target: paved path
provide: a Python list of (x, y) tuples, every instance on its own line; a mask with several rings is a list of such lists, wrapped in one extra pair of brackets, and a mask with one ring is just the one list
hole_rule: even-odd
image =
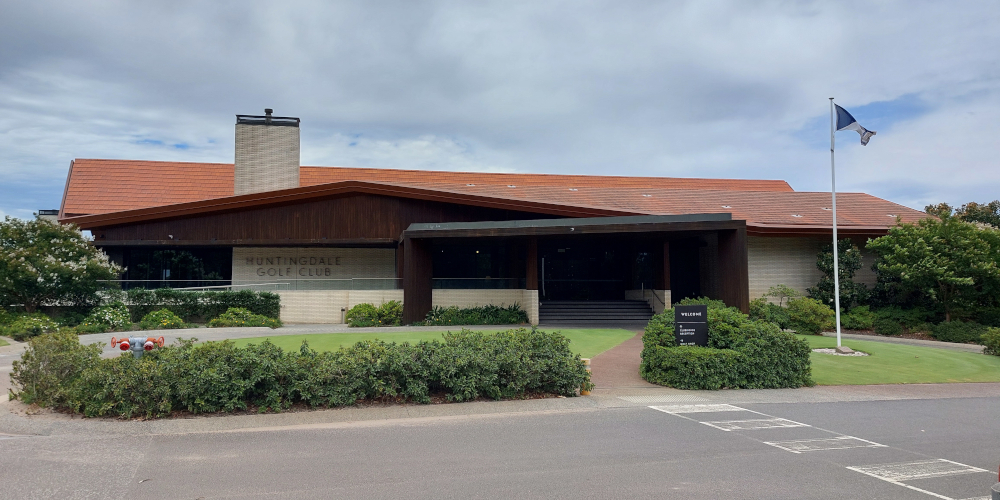
[[(968, 352), (983, 353), (984, 346), (978, 345), (914, 339), (867, 335), (841, 333), (842, 339), (858, 340), (898, 344), (936, 348)], [(824, 332), (822, 336), (832, 337), (836, 337), (836, 332)]]
[(640, 355), (643, 347), (641, 332), (617, 346), (594, 357), (591, 362), (592, 380), (597, 389), (622, 388), (655, 388), (660, 387), (644, 381), (639, 374), (639, 369), (641, 360)]

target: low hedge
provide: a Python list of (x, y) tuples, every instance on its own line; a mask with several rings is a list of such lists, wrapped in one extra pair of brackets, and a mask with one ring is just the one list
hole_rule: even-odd
[(936, 340), (947, 342), (962, 343), (980, 343), (982, 335), (987, 333), (987, 327), (983, 325), (973, 322), (956, 321), (944, 322), (932, 327), (931, 334)]
[(208, 327), (212, 328), (225, 327), (268, 327), (273, 329), (283, 326), (280, 320), (261, 315), (255, 314), (246, 309), (233, 307), (229, 309), (224, 313), (208, 322)]
[(495, 399), (524, 397), (537, 392), (573, 397), (581, 387), (592, 388), (589, 372), (569, 347), (569, 340), (560, 334), (523, 329), (492, 333), (466, 331), (445, 334), (441, 341), (396, 344), (373, 340), (329, 352), (316, 352), (305, 341), (298, 352), (286, 352), (267, 341), (240, 348), (230, 341), (196, 344), (192, 339), (152, 351), (137, 359), (130, 354), (102, 360), (99, 345), (81, 345), (73, 334), (59, 333), (33, 338), (20, 361), (15, 361), (11, 377), (13, 398), (87, 416), (160, 417), (179, 411), (194, 413), (244, 411), (280, 411), (298, 403), (318, 408), (351, 405), (359, 401), (411, 401), (428, 404), (437, 395), (455, 402), (485, 397)]
[[(716, 390), (726, 388), (778, 388), (812, 386), (810, 354), (808, 343), (780, 329), (776, 324), (750, 318), (736, 309), (708, 302), (709, 340), (707, 347), (677, 346), (674, 334), (673, 318), (674, 310), (670, 309), (654, 316), (647, 326), (643, 337), (644, 347), (641, 357), (640, 375), (649, 382), (684, 389)], [(698, 303), (698, 300), (683, 300), (680, 304)]]
[(403, 307), (401, 302), (393, 300), (381, 304), (378, 306), (368, 303), (357, 304), (346, 312), (346, 320), (349, 327), (367, 327), (400, 326), (402, 321)]
[(425, 320), (423, 324), (428, 326), (437, 325), (492, 325), (525, 324), (529, 322), (527, 313), (516, 303), (509, 306), (499, 305), (490, 305), (462, 308), (455, 306), (445, 308), (437, 306), (427, 313)]
[(88, 316), (80, 323), (76, 327), (77, 333), (101, 333), (131, 330), (133, 326), (129, 310), (125, 304), (121, 302), (116, 302), (109, 305), (94, 308)]
[(161, 309), (167, 309), (188, 322), (204, 321), (217, 317), (229, 309), (235, 307), (246, 309), (256, 314), (276, 319), (280, 317), (280, 296), (276, 293), (247, 290), (233, 291), (188, 291), (163, 288), (154, 290), (138, 289), (131, 289), (124, 292), (124, 301), (128, 306), (133, 321), (138, 322), (149, 313)]

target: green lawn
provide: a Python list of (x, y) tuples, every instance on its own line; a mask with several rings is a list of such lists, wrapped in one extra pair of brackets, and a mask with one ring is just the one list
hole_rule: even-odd
[[(1000, 357), (959, 351), (868, 341), (847, 340), (842, 342), (847, 347), (870, 354), (866, 357), (853, 357), (837, 356), (815, 353), (811, 354), (813, 378), (820, 385), (843, 385), (965, 382), (1000, 382)], [(831, 337), (809, 336), (798, 336), (807, 340), (812, 348), (832, 348), (836, 346), (836, 339)]]
[(0, 339), (0, 346), (5, 346), (9, 345), (9, 343), (2, 339)]
[[(388, 332), (315, 334), (235, 339), (236, 344), (242, 346), (252, 343), (258, 343), (267, 338), (280, 347), (286, 350), (297, 350), (303, 340), (308, 340), (310, 347), (320, 351), (333, 350), (343, 346), (349, 346), (361, 340), (380, 339), (384, 341), (401, 343), (406, 342), (414, 343), (419, 341), (440, 339), (444, 331), (425, 332)], [(572, 349), (583, 357), (593, 357), (633, 337), (635, 333), (620, 329), (554, 329), (570, 339)]]

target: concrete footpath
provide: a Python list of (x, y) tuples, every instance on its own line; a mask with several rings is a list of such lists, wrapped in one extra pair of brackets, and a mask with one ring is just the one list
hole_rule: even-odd
[[(841, 333), (842, 340), (854, 340), (878, 342), (936, 348), (967, 352), (982, 353), (985, 346), (974, 344), (966, 344), (936, 341), (868, 335)], [(832, 337), (836, 337), (836, 332), (824, 332), (822, 336)]]

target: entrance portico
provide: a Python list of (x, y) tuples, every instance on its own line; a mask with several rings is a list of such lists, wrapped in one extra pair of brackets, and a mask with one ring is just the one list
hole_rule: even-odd
[(709, 296), (746, 311), (749, 305), (745, 220), (732, 220), (731, 214), (691, 214), (687, 215), (606, 217), (458, 223), (412, 224), (403, 232), (401, 240), (404, 296), (404, 322), (420, 321), (432, 307), (436, 290), (460, 288), (522, 291), (520, 296), (534, 300), (534, 304), (522, 304), (529, 312), (543, 301), (589, 301), (658, 298), (663, 304), (658, 309), (669, 306), (669, 297), (678, 300), (685, 297)]

